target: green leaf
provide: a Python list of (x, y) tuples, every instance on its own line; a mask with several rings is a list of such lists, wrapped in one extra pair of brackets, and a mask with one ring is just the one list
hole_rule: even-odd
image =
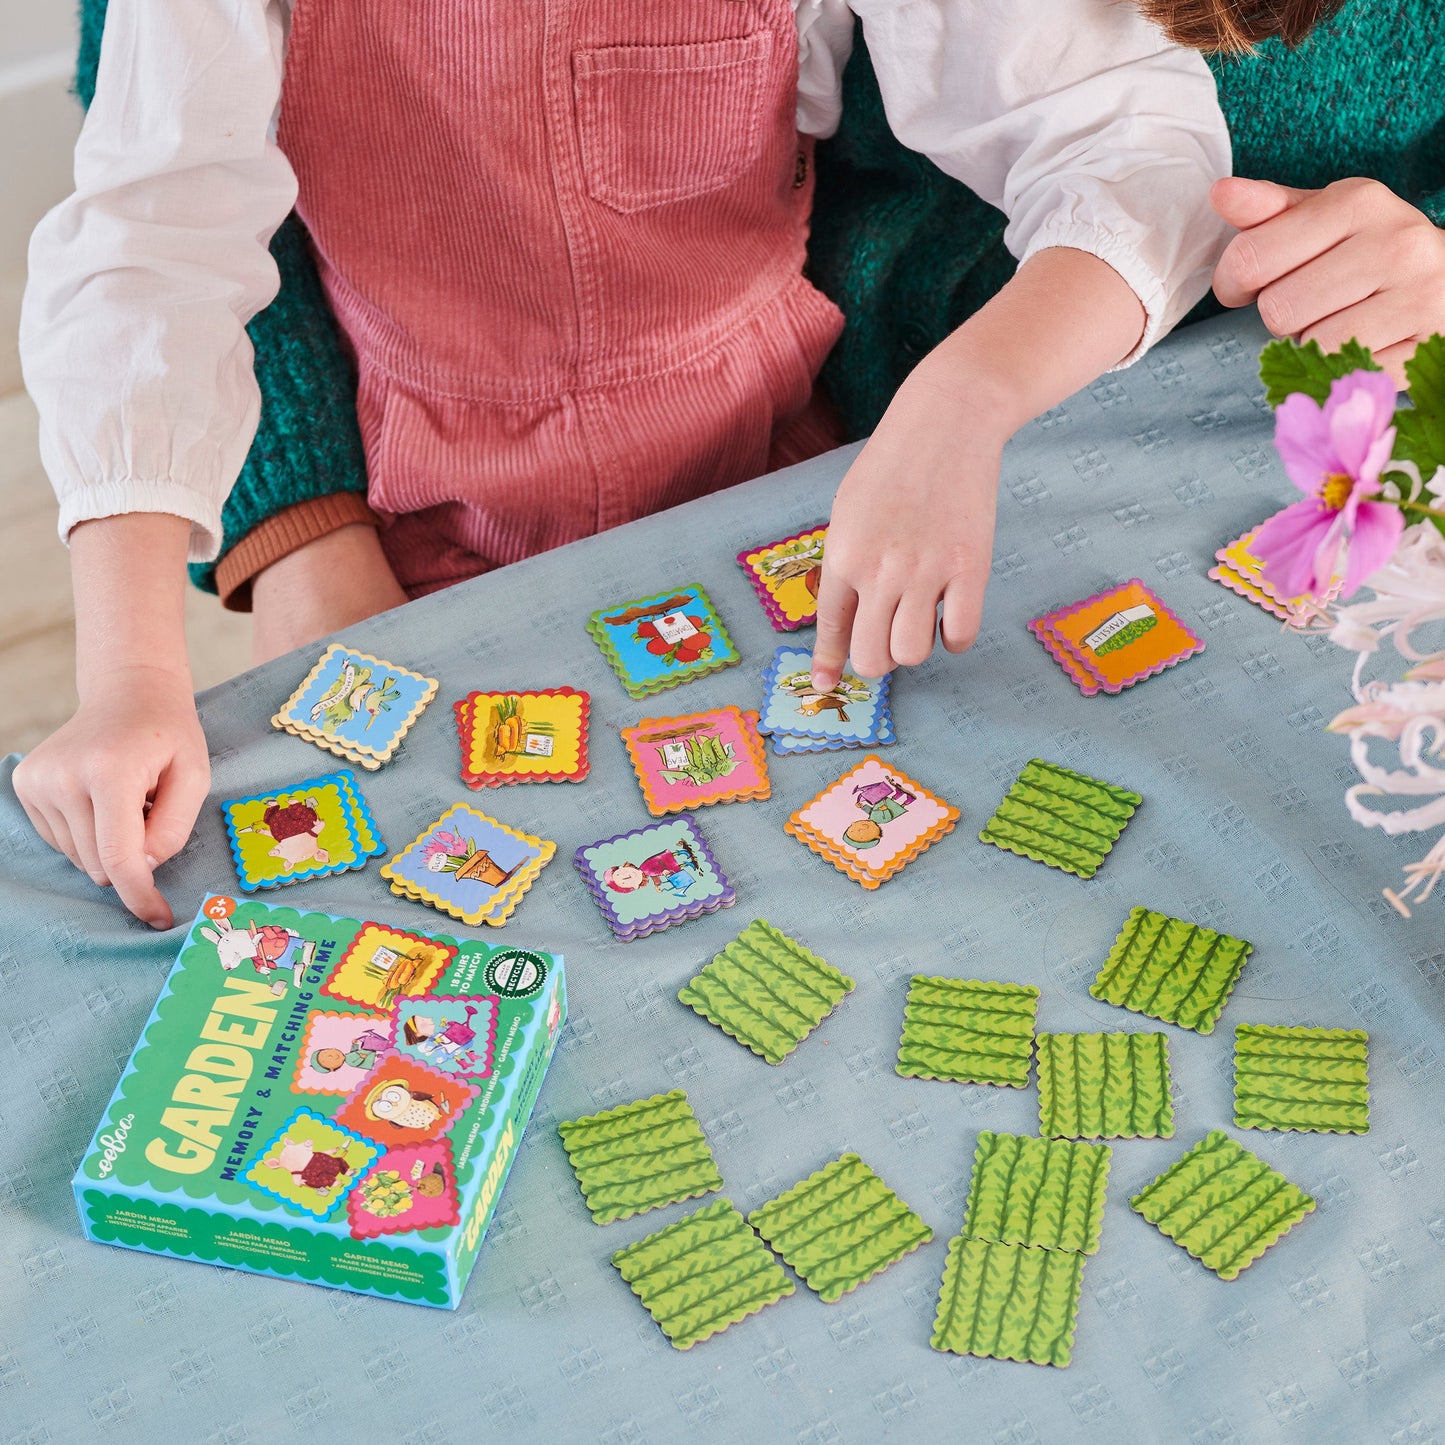
[(1397, 411), (1394, 417), (1397, 437), (1394, 453), (1396, 458), (1415, 462), (1426, 481), (1445, 463), (1445, 338), (1436, 333), (1420, 345), (1404, 367), (1412, 406)]
[(1314, 340), (1302, 346), (1292, 340), (1282, 339), (1272, 342), (1263, 349), (1260, 360), (1260, 377), (1266, 388), (1266, 401), (1272, 407), (1278, 407), (1289, 394), (1304, 393), (1321, 405), (1327, 400), (1333, 381), (1356, 370), (1382, 370), (1368, 349), (1354, 340), (1347, 341), (1338, 352), (1326, 354)]

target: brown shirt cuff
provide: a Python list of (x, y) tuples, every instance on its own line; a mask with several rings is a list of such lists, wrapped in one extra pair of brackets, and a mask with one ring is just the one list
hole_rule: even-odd
[(315, 540), (345, 526), (359, 523), (379, 527), (382, 522), (360, 493), (342, 492), (313, 498), (292, 505), (260, 522), (217, 563), (214, 577), (222, 603), (229, 611), (250, 612), (253, 579), (268, 566)]

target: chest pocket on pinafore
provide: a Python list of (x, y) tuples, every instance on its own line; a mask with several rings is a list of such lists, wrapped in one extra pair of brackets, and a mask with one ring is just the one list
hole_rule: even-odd
[(578, 50), (573, 56), (573, 75), (581, 156), (588, 191), (595, 200), (623, 214), (646, 210), (726, 189), (757, 159), (764, 140), (766, 113), (765, 87), (773, 42), (772, 32), (762, 28), (745, 36), (690, 44), (618, 46)]

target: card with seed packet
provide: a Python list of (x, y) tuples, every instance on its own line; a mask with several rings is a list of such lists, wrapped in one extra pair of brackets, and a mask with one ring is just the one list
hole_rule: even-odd
[(370, 655), (331, 644), (272, 721), (272, 725), (374, 771), (391, 758), (409, 729), (437, 692), (438, 682)]
[(630, 941), (734, 904), (736, 895), (691, 814), (683, 814), (579, 848), (573, 860), (588, 890), (617, 938)]
[(467, 804), (456, 804), (379, 870), (396, 894), (431, 906), (469, 924), (503, 925), (555, 851), (555, 843), (509, 827)]
[(771, 790), (763, 742), (757, 730), (758, 714), (732, 706), (684, 716), (646, 719), (620, 731), (650, 813), (660, 816), (718, 802), (769, 798)]
[(496, 692), (472, 692), (454, 705), (462, 758), (461, 778), (470, 788), (479, 789), (523, 782), (579, 782), (588, 775), (589, 694), (565, 687), (538, 691)]
[(822, 524), (778, 541), (744, 549), (735, 558), (746, 574), (776, 631), (793, 631), (815, 624), (827, 525)]
[(369, 859), (386, 851), (369, 810), (350, 770), (345, 770), (300, 782), (284, 789), (221, 803), (240, 888), (249, 893), (365, 866)]
[(630, 696), (638, 700), (739, 663), (740, 657), (707, 595), (700, 587), (689, 585), (596, 611), (589, 618), (586, 628)]
[(1141, 580), (1137, 579), (1031, 620), (1027, 626), (1086, 697), (1102, 691), (1115, 694), (1204, 650), (1205, 643)]
[(775, 754), (873, 748), (895, 744), (890, 702), (891, 673), (871, 681), (845, 672), (831, 689), (818, 689), (812, 682), (812, 653), (787, 645), (778, 648), (763, 673), (763, 702), (758, 731), (770, 737)]

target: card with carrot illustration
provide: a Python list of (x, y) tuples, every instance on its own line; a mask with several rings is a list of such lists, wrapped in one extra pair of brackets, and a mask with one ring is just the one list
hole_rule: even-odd
[(820, 525), (778, 541), (744, 549), (735, 559), (745, 572), (776, 631), (792, 631), (815, 624), (827, 526)]
[(454, 705), (462, 756), (461, 779), (474, 789), (535, 781), (582, 781), (588, 774), (588, 731), (590, 700), (587, 693), (567, 687), (538, 691), (473, 692)]
[(593, 612), (586, 628), (631, 697), (639, 699), (737, 664), (741, 659), (707, 595), (699, 586), (685, 586)]
[(634, 726), (622, 729), (621, 735), (638, 778), (649, 811), (656, 817), (716, 802), (767, 798), (771, 791), (762, 738), (757, 729), (758, 715), (732, 706), (684, 716), (646, 719)]

